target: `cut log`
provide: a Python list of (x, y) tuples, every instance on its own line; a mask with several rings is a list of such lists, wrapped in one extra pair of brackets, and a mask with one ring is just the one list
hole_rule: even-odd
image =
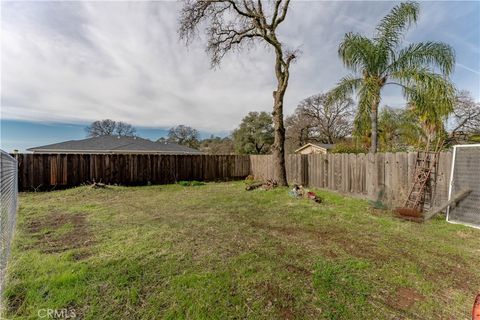
[(258, 182), (254, 183), (247, 185), (245, 189), (248, 191), (250, 191), (258, 188), (264, 185), (266, 183), (264, 182)]
[(462, 200), (469, 195), (472, 191), (471, 189), (467, 189), (462, 191), (458, 193), (451, 199), (440, 206), (436, 207), (433, 208), (426, 213), (424, 219), (425, 221), (430, 219), (440, 212), (444, 210), (449, 206), (453, 205), (454, 208), (458, 202)]

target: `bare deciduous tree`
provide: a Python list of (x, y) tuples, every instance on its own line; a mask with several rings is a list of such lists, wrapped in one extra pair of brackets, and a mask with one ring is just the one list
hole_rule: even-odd
[(312, 133), (315, 127), (314, 120), (304, 114), (297, 111), (296, 109), (295, 113), (289, 116), (285, 119), (286, 133), (286, 148), (287, 152), (293, 153), (297, 149), (302, 146), (311, 141)]
[(136, 129), (130, 124), (120, 121), (116, 124), (115, 134), (122, 136), (131, 136), (135, 135), (136, 131)]
[(349, 98), (339, 99), (330, 102), (327, 94), (318, 94), (307, 98), (300, 102), (297, 108), (296, 113), (303, 114), (306, 118), (310, 118), (313, 125), (311, 129), (311, 134), (310, 139), (318, 142), (332, 144), (352, 133), (353, 118), (355, 111), (355, 106), (353, 100)]
[(327, 94), (318, 94), (307, 98), (300, 102), (296, 109), (294, 114), (286, 118), (288, 148), (292, 151), (308, 142), (315, 142), (333, 144), (344, 138), (352, 133), (353, 122), (355, 110), (354, 102), (351, 98), (340, 99), (329, 101)]
[(89, 137), (95, 137), (109, 135), (130, 136), (134, 136), (137, 130), (131, 125), (127, 123), (123, 122), (119, 122), (109, 119), (105, 119), (103, 120), (95, 121), (89, 126), (85, 128)]
[(461, 91), (458, 95), (456, 101), (453, 112), (453, 125), (452, 133), (453, 137), (457, 132), (464, 132), (468, 134), (475, 134), (480, 133), (480, 103), (476, 103), (471, 96), (469, 92), (465, 91)]
[(186, 0), (181, 11), (179, 33), (181, 38), (189, 41), (194, 37), (199, 26), (206, 24), (206, 33), (208, 40), (207, 51), (211, 56), (212, 66), (217, 66), (225, 55), (232, 50), (239, 49), (243, 46), (260, 42), (269, 45), (275, 51), (275, 73), (277, 81), (277, 88), (273, 93), (274, 103), (272, 112), (275, 129), (275, 139), (273, 150), (275, 173), (275, 178), (279, 185), (287, 185), (285, 163), (285, 129), (283, 121), (283, 100), (288, 85), (290, 64), (298, 56), (296, 52), (287, 50), (277, 37), (277, 28), (285, 20), (291, 0), (281, 0), (265, 3), (260, 0), (245, 0), (241, 1), (233, 0)]

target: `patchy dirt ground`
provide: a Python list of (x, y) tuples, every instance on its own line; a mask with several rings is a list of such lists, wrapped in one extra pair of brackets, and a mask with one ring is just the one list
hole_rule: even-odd
[[(56, 253), (77, 248), (85, 248), (93, 245), (93, 235), (88, 228), (85, 214), (56, 213), (52, 213), (47, 216), (30, 221), (27, 225), (26, 229), (32, 236), (35, 240), (33, 246), (45, 253)], [(75, 253), (79, 259), (87, 257), (87, 251)], [(63, 228), (63, 232), (58, 231)]]
[(389, 303), (392, 307), (398, 308), (402, 310), (408, 310), (414, 303), (425, 300), (425, 297), (417, 292), (416, 290), (409, 288), (400, 288), (396, 290), (396, 291), (394, 296), (390, 298)]

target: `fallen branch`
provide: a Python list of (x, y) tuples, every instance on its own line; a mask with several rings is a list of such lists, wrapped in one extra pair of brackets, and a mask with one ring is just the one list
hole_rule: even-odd
[(250, 191), (258, 188), (264, 185), (265, 182), (257, 182), (255, 183), (254, 183), (247, 185), (245, 189), (248, 191)]
[(262, 188), (265, 190), (269, 190), (274, 188), (278, 185), (276, 181), (271, 179), (267, 179), (269, 180), (262, 182), (258, 182), (252, 183), (247, 185), (245, 189), (248, 191), (250, 191), (261, 187)]
[(450, 200), (441, 205), (441, 206), (433, 208), (427, 212), (424, 218), (425, 221), (430, 219), (440, 212), (447, 208), (449, 206), (453, 205), (454, 208), (458, 202), (462, 200), (469, 195), (472, 191), (471, 189), (467, 189), (462, 191), (458, 193)]
[(95, 182), (91, 185), (91, 188), (105, 188), (107, 187), (104, 183), (98, 182), (99, 183)]

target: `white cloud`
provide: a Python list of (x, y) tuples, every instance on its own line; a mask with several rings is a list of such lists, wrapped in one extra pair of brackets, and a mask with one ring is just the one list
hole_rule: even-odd
[[(275, 82), (273, 71), (273, 53), (263, 47), (228, 55), (218, 70), (211, 70), (202, 41), (197, 41), (187, 48), (178, 38), (176, 31), (179, 3), (171, 2), (51, 2), (46, 3), (2, 2), (2, 118), (44, 121), (83, 122), (107, 117), (130, 122), (137, 126), (166, 127), (182, 123), (210, 131), (231, 130), (249, 110), (270, 110)], [(290, 86), (286, 98), (286, 113), (292, 112), (299, 101), (309, 95), (328, 90), (346, 73), (337, 55), (337, 45), (346, 31), (353, 31), (371, 34), (378, 19), (392, 7), (392, 3), (324, 2), (295, 2), (281, 30), (281, 38), (292, 47), (301, 49), (303, 53), (298, 62), (292, 67)], [(398, 104), (399, 96), (385, 97), (384, 103)]]

